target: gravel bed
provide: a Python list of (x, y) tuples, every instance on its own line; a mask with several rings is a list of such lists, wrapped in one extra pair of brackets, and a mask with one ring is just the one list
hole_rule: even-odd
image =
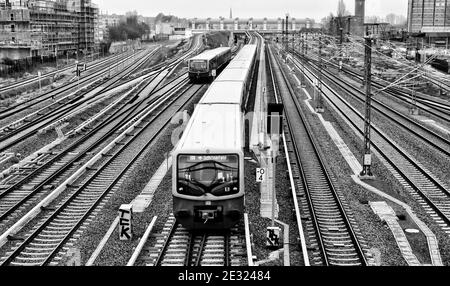
[[(404, 202), (410, 206), (419, 219), (423, 221), (434, 233), (438, 239), (442, 258), (446, 265), (450, 264), (449, 247), (450, 239), (409, 194), (384, 165), (377, 156), (373, 156), (372, 172), (376, 175), (376, 180), (366, 182), (380, 189), (384, 192)], [(362, 158), (362, 154), (363, 142), (359, 138), (355, 138), (355, 134), (349, 128), (340, 116), (332, 108), (331, 110), (326, 102), (324, 116), (325, 120), (330, 121), (350, 149), (357, 158)], [(369, 206), (367, 205), (364, 212), (358, 212), (355, 209), (355, 217), (357, 220), (370, 245), (378, 241), (377, 237), (383, 234), (377, 230), (371, 231), (370, 228), (366, 228), (365, 224), (370, 223), (374, 223), (381, 225), (379, 218), (375, 216)], [(428, 250), (424, 251), (425, 243), (422, 238), (407, 234), (408, 239), (420, 261), (427, 261)], [(355, 190), (355, 195), (364, 196), (360, 199), (356, 196), (355, 201), (365, 202), (372, 200), (379, 201), (383, 199), (375, 195), (356, 185)], [(392, 253), (388, 251), (383, 251), (387, 246), (381, 243), (378, 248), (382, 251), (382, 265), (398, 265), (396, 261), (384, 263), (384, 259), (389, 257)], [(384, 229), (390, 234), (383, 239), (388, 244), (394, 244), (393, 237), (388, 229)], [(403, 228), (409, 228), (410, 222), (408, 217), (406, 221), (399, 221)], [(390, 204), (396, 211), (397, 215), (401, 215), (404, 211), (398, 209), (398, 207)], [(348, 167), (345, 161), (338, 165), (333, 164), (330, 166), (343, 166)], [(312, 88), (308, 85), (308, 90), (312, 95)], [(372, 219), (363, 219), (368, 215)], [(348, 174), (352, 174), (351, 169)], [(387, 257), (383, 257), (385, 252)], [(349, 204), (352, 201), (348, 200)]]
[[(19, 153), (21, 158), (25, 158), (49, 144), (55, 141), (58, 137), (56, 132), (54, 129), (46, 133), (38, 134), (34, 135), (15, 145), (10, 148), (5, 152), (15, 153), (15, 154)], [(7, 168), (14, 164), (15, 160), (11, 160), (7, 164), (3, 164), (0, 167), (0, 172)]]
[(92, 117), (95, 116), (107, 106), (120, 97), (127, 91), (123, 91), (121, 92), (113, 94), (115, 95), (110, 96), (106, 99), (102, 100), (99, 102), (97, 102), (90, 106), (81, 113), (80, 113), (75, 116), (68, 119), (67, 122), (70, 124), (68, 125), (61, 130), (65, 133), (66, 133), (76, 128)]
[[(319, 144), (322, 156), (327, 164), (326, 166), (333, 181), (335, 187), (348, 205), (357, 223), (358, 230), (359, 228), (364, 239), (367, 243), (369, 249), (378, 249), (381, 253), (381, 265), (407, 265), (401, 256), (400, 252), (396, 245), (393, 235), (383, 224), (370, 208), (366, 201), (380, 201), (379, 197), (367, 191), (355, 183), (350, 177), (353, 173), (351, 169), (346, 162), (322, 125), (317, 116), (313, 115), (305, 105), (300, 104), (312, 129), (313, 134)], [(326, 116), (331, 113), (325, 105), (324, 119), (331, 122), (342, 137), (347, 139), (351, 138), (354, 143), (353, 136), (343, 135), (340, 126), (336, 126), (335, 121), (331, 116)], [(306, 95), (301, 95), (300, 100), (306, 99)], [(312, 95), (312, 89), (308, 86), (308, 90)], [(293, 85), (296, 81), (290, 78)], [(284, 69), (287, 74), (289, 74), (288, 70)], [(354, 153), (356, 157), (359, 153)]]
[[(77, 241), (74, 246), (80, 248), (82, 252), (82, 264), (85, 264), (91, 255), (117, 215), (120, 205), (129, 203), (140, 193), (156, 170), (165, 159), (164, 154), (171, 151), (173, 147), (171, 143), (171, 135), (176, 126), (171, 125), (161, 134), (138, 165), (131, 170), (131, 174), (121, 185), (120, 192), (116, 192), (105, 205), (101, 212), (96, 217), (95, 221), (86, 228), (81, 237)], [(133, 239), (129, 242), (119, 242), (118, 231), (116, 230), (97, 259), (94, 265), (125, 265), (128, 261), (154, 215), (158, 215), (158, 223), (153, 233), (157, 233), (159, 229), (165, 222), (172, 211), (171, 176), (170, 169), (154, 196), (151, 204), (148, 209), (141, 214), (134, 214), (133, 221)], [(192, 114), (194, 102), (198, 102), (201, 96), (197, 96), (189, 105), (189, 113)]]

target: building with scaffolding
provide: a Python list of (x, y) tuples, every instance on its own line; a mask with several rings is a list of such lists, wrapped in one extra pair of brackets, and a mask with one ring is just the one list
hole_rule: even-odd
[(95, 26), (98, 19), (98, 7), (89, 0), (24, 0), (18, 1), (0, 0), (0, 58), (21, 59), (25, 58), (70, 55), (91, 53), (96, 50), (95, 39)]

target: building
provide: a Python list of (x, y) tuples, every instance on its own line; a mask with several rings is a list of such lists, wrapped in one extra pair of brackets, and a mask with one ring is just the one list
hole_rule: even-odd
[(100, 42), (109, 40), (109, 35), (108, 31), (109, 27), (111, 27), (118, 26), (120, 22), (124, 22), (125, 20), (125, 16), (123, 15), (111, 14), (104, 13), (106, 14), (99, 14), (98, 21), (98, 28), (97, 35), (98, 33), (98, 38)]
[[(209, 18), (203, 19), (195, 18), (189, 20), (189, 25), (193, 31), (216, 30), (238, 31), (241, 30), (256, 30), (262, 32), (281, 32), (284, 19), (280, 18), (269, 19), (271, 18), (239, 18), (229, 19), (221, 17), (219, 18)], [(309, 29), (314, 27), (315, 23), (313, 19), (297, 19), (292, 16), (289, 20), (288, 30), (300, 30), (304, 28)]]
[(0, 2), (0, 58), (4, 58), (7, 57), (13, 59), (27, 57), (31, 55), (32, 46), (37, 47), (38, 44), (33, 41), (30, 29), (30, 11), (19, 6), (12, 5), (7, 1), (5, 2)]
[(365, 0), (355, 0), (355, 17), (354, 15), (352, 34), (354, 34), (360, 36), (364, 36), (365, 34), (364, 24), (365, 20)]
[(155, 34), (158, 35), (173, 35), (176, 28), (179, 32), (179, 29), (184, 28), (188, 28), (189, 24), (188, 20), (184, 19), (181, 19), (171, 15), (167, 15), (159, 14), (154, 20)]
[(95, 28), (96, 18), (98, 18), (98, 6), (90, 0), (58, 0), (67, 3), (67, 10), (73, 14), (78, 16), (78, 49), (86, 53), (92, 53), (95, 49)]
[(449, 46), (450, 30), (450, 0), (408, 0), (408, 33), (419, 34), (424, 33), (427, 43), (436, 46)]
[(98, 7), (89, 0), (24, 0), (18, 1), (0, 0), (0, 58), (20, 59), (31, 57), (63, 55), (79, 53), (90, 53), (96, 50), (96, 45), (95, 28), (98, 15)]
[(367, 27), (365, 13), (365, 0), (355, 0), (355, 15), (351, 16), (342, 16), (327, 18), (329, 32), (333, 34), (339, 35), (341, 28), (343, 33), (357, 36), (361, 37), (365, 36)]

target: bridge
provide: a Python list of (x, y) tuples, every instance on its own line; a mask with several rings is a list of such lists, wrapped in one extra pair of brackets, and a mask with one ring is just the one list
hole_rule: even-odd
[[(222, 17), (213, 19), (215, 18), (197, 19), (199, 18), (190, 19), (190, 25), (193, 33), (199, 32), (216, 31), (232, 31), (236, 32), (255, 31), (263, 33), (281, 33), (283, 29), (283, 18), (274, 19), (262, 18), (263, 19), (251, 18), (241, 18), (227, 19)], [(289, 18), (288, 30), (293, 31), (301, 30), (303, 28), (315, 28), (315, 21), (312, 19), (303, 19)]]

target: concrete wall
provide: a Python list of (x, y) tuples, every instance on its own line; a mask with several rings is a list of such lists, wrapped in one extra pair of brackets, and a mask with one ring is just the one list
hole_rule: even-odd
[(32, 56), (31, 55), (31, 48), (24, 48), (12, 47), (10, 48), (6, 47), (1, 47), (0, 45), (0, 59), (7, 58), (15, 60), (20, 59), (21, 59)]

